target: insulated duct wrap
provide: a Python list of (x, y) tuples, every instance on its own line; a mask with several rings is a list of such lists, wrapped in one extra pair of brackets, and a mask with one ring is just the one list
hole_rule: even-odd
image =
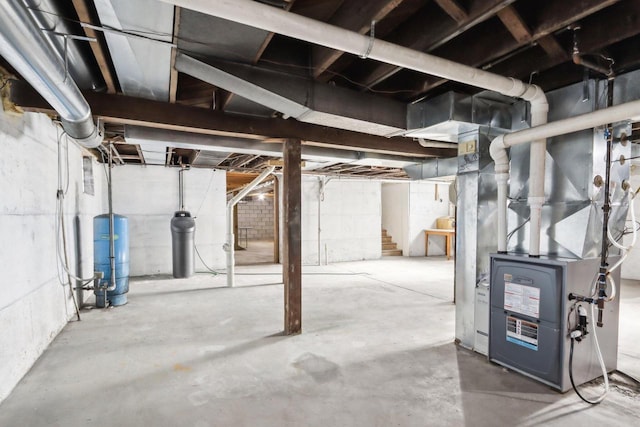
[(47, 41), (31, 15), (23, 4), (17, 1), (1, 1), (0, 6), (0, 53), (34, 88), (55, 110), (59, 115), (66, 133), (87, 148), (94, 148), (102, 143), (102, 134), (93, 122), (90, 107), (73, 80), (67, 73), (63, 62), (56, 52), (50, 49)]

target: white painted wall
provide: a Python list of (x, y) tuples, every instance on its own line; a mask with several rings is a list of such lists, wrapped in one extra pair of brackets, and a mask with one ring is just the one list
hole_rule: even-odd
[(331, 179), (327, 179), (323, 199), (319, 202), (319, 177), (303, 176), (302, 187), (302, 264), (318, 264), (319, 259), (318, 230), (318, 204), (320, 204), (320, 260), (321, 264), (355, 260), (378, 259), (381, 255), (381, 186), (380, 182)]
[[(130, 266), (131, 276), (138, 276), (158, 274), (172, 274), (172, 255), (170, 221), (174, 214), (179, 208), (179, 169), (159, 166), (142, 166), (126, 165), (113, 168), (113, 196), (114, 212), (129, 217), (130, 247)], [(225, 238), (226, 175), (224, 171), (217, 171), (206, 169), (191, 169), (184, 172), (185, 200), (185, 207), (196, 219), (195, 243), (199, 251), (209, 268), (225, 268), (225, 254), (222, 248)], [(196, 271), (207, 271), (200, 260), (196, 257)]]
[[(425, 256), (425, 242), (424, 229), (436, 228), (436, 221), (438, 217), (448, 216), (450, 210), (448, 193), (449, 189), (449, 183), (437, 183), (426, 181), (413, 181), (406, 183), (382, 183), (382, 225), (390, 234), (403, 252), (403, 256)], [(443, 237), (431, 237), (429, 245), (429, 255), (445, 255), (445, 243)]]
[[(626, 260), (621, 267), (621, 274), (624, 279), (640, 280), (640, 268), (637, 267), (640, 265), (640, 235), (638, 237), (635, 248), (632, 249)], [(635, 166), (635, 170), (632, 174), (630, 180), (633, 191), (637, 190), (640, 186), (640, 166)], [(636, 220), (640, 220), (640, 194), (634, 198), (634, 208), (636, 216)], [(631, 235), (625, 236), (624, 244), (629, 245), (632, 239)], [(629, 215), (629, 220), (631, 220), (631, 216)]]
[(409, 230), (409, 191), (410, 183), (406, 182), (400, 183), (383, 183), (381, 191), (382, 203), (382, 228), (386, 230), (396, 244), (398, 248), (402, 250), (404, 255), (408, 256)]
[[(424, 229), (432, 228), (436, 228), (436, 219), (445, 216), (449, 215), (449, 199), (448, 194), (449, 188), (449, 184), (443, 183), (436, 183), (425, 181), (410, 181), (409, 196), (408, 247), (408, 256), (425, 256), (425, 242)], [(431, 237), (429, 241), (429, 255), (445, 255), (445, 244), (444, 237)], [(406, 249), (404, 254), (407, 254)]]
[[(2, 199), (0, 206), (0, 234), (4, 242), (0, 247), (0, 263), (2, 270), (0, 277), (0, 402), (4, 399), (72, 316), (74, 311), (69, 288), (61, 286), (56, 255), (56, 242), (57, 140), (56, 128), (48, 117), (41, 114), (29, 113), (19, 116), (6, 114), (0, 105), (0, 192)], [(64, 206), (68, 251), (72, 270), (77, 274), (91, 277), (93, 270), (93, 216), (102, 212), (104, 190), (102, 169), (94, 161), (95, 196), (84, 194), (82, 179), (82, 150), (70, 142), (68, 151), (69, 167), (69, 184)], [(76, 255), (79, 245), (82, 249), (81, 257)]]

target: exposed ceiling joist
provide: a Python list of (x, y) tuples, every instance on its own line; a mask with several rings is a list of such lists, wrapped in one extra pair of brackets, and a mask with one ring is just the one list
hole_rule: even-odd
[[(580, 32), (580, 50), (585, 53), (597, 52), (615, 43), (640, 35), (640, 11), (634, 2), (622, 2), (603, 11), (599, 15), (583, 19)], [(538, 73), (548, 70), (565, 62), (566, 58), (559, 56), (549, 56), (545, 52), (533, 49), (520, 55), (516, 56), (510, 61), (495, 66), (492, 70), (497, 73), (522, 78), (529, 75), (533, 63)], [(615, 31), (610, 30), (615, 27)]]
[[(259, 49), (254, 57), (253, 64), (257, 64), (273, 38), (275, 33), (271, 32), (268, 33)], [(284, 10), (289, 11), (293, 7), (295, 0), (287, 0), (287, 4), (285, 5)]]
[(530, 29), (523, 19), (512, 5), (510, 5), (499, 11), (497, 15), (504, 25), (509, 31), (517, 42), (524, 44), (530, 42), (532, 38), (532, 34)]
[(558, 41), (552, 34), (545, 36), (538, 39), (538, 43), (540, 46), (546, 53), (550, 57), (559, 60), (568, 60), (569, 56), (568, 52), (562, 47)]
[(457, 22), (461, 23), (465, 22), (468, 18), (468, 14), (460, 4), (455, 0), (435, 0), (438, 5), (453, 19)]
[[(102, 38), (104, 37), (92, 28), (85, 26), (83, 29), (87, 37), (97, 40), (89, 44), (93, 53), (107, 87), (107, 93), (112, 94), (116, 93), (116, 84), (111, 69), (110, 62), (107, 51), (103, 48)], [(76, 12), (80, 21), (89, 24), (94, 24), (87, 2), (89, 0), (72, 0)]]
[[(484, 0), (474, 2), (468, 13), (466, 21), (455, 23), (447, 19), (443, 20), (434, 15), (431, 11), (425, 10), (417, 14), (406, 23), (399, 32), (389, 39), (390, 42), (411, 48), (419, 51), (430, 52), (448, 42), (458, 35), (492, 17), (498, 11), (516, 0)], [(365, 87), (372, 87), (378, 84), (399, 72), (402, 68), (388, 64), (377, 64), (359, 83)]]
[[(617, 2), (619, 0), (581, 0), (579, 5), (573, 3), (569, 4), (565, 2), (554, 2), (544, 12), (545, 17), (543, 25), (539, 25), (532, 30), (531, 37), (522, 42), (515, 40), (505, 40), (500, 37), (492, 41), (487, 39), (478, 40), (471, 45), (465, 40), (463, 52), (458, 50), (461, 46), (448, 46), (447, 52), (438, 52), (445, 58), (474, 67), (481, 66), (513, 52), (519, 48), (561, 29), (565, 28), (577, 20), (581, 19)], [(431, 77), (422, 81), (418, 90), (410, 98), (418, 97), (448, 81), (437, 77)], [(532, 64), (526, 64), (530, 68)]]
[[(383, 19), (392, 11), (401, 4), (404, 0), (371, 0), (363, 2), (344, 2), (340, 8), (332, 17), (329, 21), (330, 24), (357, 32), (361, 34), (365, 34), (371, 30), (372, 21), (378, 22)], [(345, 53), (319, 46), (312, 47), (312, 72), (315, 79), (320, 76)], [(333, 76), (329, 73), (323, 81)]]
[[(258, 50), (252, 62), (254, 65), (258, 63), (276, 33), (271, 32), (270, 31), (266, 36), (264, 40)], [(230, 101), (231, 101), (235, 94), (231, 92), (225, 92), (225, 94), (220, 97), (220, 103), (221, 109), (224, 109)], [(283, 10), (289, 11), (293, 7), (295, 0), (288, 0)]]
[[(256, 139), (277, 138), (293, 138), (312, 143), (332, 146), (336, 148), (412, 156), (433, 157), (451, 157), (457, 154), (456, 149), (423, 147), (414, 141), (399, 137), (389, 138), (298, 122), (291, 120), (258, 118), (224, 114), (220, 112), (157, 101), (124, 96), (85, 92), (84, 94), (92, 109), (94, 116), (100, 118), (106, 123), (126, 124), (204, 134), (228, 136)], [(9, 95), (12, 102), (27, 111), (40, 111), (51, 113), (53, 110), (40, 95), (24, 82), (13, 81)]]

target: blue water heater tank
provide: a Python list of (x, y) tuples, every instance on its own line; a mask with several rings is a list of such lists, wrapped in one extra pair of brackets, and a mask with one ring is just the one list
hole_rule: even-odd
[[(112, 306), (118, 306), (126, 304), (127, 300), (126, 294), (129, 289), (129, 245), (128, 218), (121, 215), (114, 215), (114, 234), (116, 285), (115, 289), (107, 292), (106, 298)], [(95, 271), (100, 271), (104, 273), (103, 283), (111, 284), (110, 249), (110, 241), (109, 239), (110, 223), (108, 214), (105, 214), (94, 217), (94, 267)], [(103, 290), (95, 290), (97, 307), (105, 307), (106, 303)]]

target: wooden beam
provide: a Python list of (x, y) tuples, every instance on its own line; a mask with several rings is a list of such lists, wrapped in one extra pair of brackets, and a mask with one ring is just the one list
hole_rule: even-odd
[(468, 18), (468, 14), (460, 4), (455, 0), (435, 0), (438, 5), (453, 19), (457, 22), (461, 23), (465, 22)]
[[(233, 208), (233, 232), (235, 236), (239, 236), (239, 231), (238, 208), (238, 204), (235, 204)], [(240, 250), (247, 249), (242, 247), (241, 247), (239, 243), (239, 237), (238, 239), (234, 239), (234, 250)], [(232, 194), (231, 197), (232, 197), (236, 194)]]
[[(621, 2), (603, 11), (596, 16), (590, 17), (581, 21), (580, 44), (581, 51), (585, 53), (595, 53), (608, 46), (639, 35), (640, 31), (640, 11), (634, 2)], [(566, 61), (569, 57), (557, 56), (550, 56), (540, 49), (532, 49), (525, 53), (515, 56), (508, 61), (499, 64), (491, 70), (497, 73), (522, 78), (527, 78), (532, 69), (542, 72), (557, 66)], [(626, 18), (620, 20), (622, 16)], [(610, 30), (615, 27), (615, 31)]]
[[(365, 34), (370, 31), (372, 21), (379, 21), (383, 19), (392, 11), (401, 4), (404, 0), (371, 0), (367, 1), (352, 1), (344, 2), (328, 22), (329, 24), (360, 33)], [(344, 52), (330, 49), (318, 46), (312, 46), (312, 70), (314, 78), (318, 78), (322, 74), (344, 54)], [(333, 76), (329, 75), (323, 81)]]
[[(171, 50), (170, 71), (169, 103), (175, 103), (176, 101), (177, 92), (179, 73), (175, 68), (175, 64), (177, 53), (177, 48), (173, 46)], [(175, 5), (174, 10), (174, 15), (173, 38), (172, 43), (177, 46), (178, 40), (178, 35), (180, 24), (181, 8)]]
[[(266, 49), (270, 43), (275, 34), (271, 32), (266, 36), (266, 37), (255, 56), (253, 62), (253, 64), (257, 64)], [(284, 10), (286, 11), (290, 11), (294, 4), (295, 0), (288, 0), (288, 4), (285, 6)]]
[[(524, 42), (513, 40), (507, 40), (497, 37), (497, 32), (493, 32), (484, 38), (479, 38), (474, 41), (459, 39), (443, 48), (442, 57), (474, 67), (478, 67), (484, 64), (490, 63), (495, 60), (509, 54), (527, 44), (540, 39), (602, 9), (620, 0), (581, 0), (574, 2), (551, 2), (538, 19), (544, 19), (544, 23), (533, 28), (530, 39)], [(418, 97), (448, 81), (435, 77), (427, 77), (422, 82), (417, 90), (410, 96), (411, 100)], [(464, 52), (456, 51), (462, 47), (464, 48)], [(530, 69), (532, 64), (526, 64)]]
[(172, 156), (173, 158), (174, 147), (168, 147), (167, 153), (165, 159), (165, 165), (169, 165), (171, 164)]
[(512, 5), (510, 5), (499, 11), (497, 15), (504, 25), (509, 31), (517, 42), (523, 44), (530, 42), (532, 38), (531, 31), (520, 15)]
[[(262, 43), (257, 52), (252, 62), (255, 66), (257, 64), (267, 48), (276, 33), (269, 32)], [(220, 110), (224, 110), (229, 102), (231, 101), (235, 94), (230, 92), (228, 92), (221, 97)], [(283, 10), (288, 11), (293, 7), (295, 0), (287, 0), (288, 3)]]
[(138, 154), (138, 158), (141, 164), (146, 164), (146, 160), (145, 159), (142, 151), (140, 145), (137, 145), (136, 143), (135, 147)]
[[(485, 21), (494, 15), (499, 11), (516, 0), (475, 0), (469, 8), (468, 17), (464, 22), (456, 23), (446, 18), (444, 13), (440, 12), (440, 17), (428, 5), (402, 26), (402, 30), (395, 33), (388, 41), (403, 46), (423, 52), (430, 52), (445, 44), (463, 32)], [(372, 87), (378, 84), (399, 72), (403, 68), (392, 65), (381, 63), (374, 67), (359, 83), (365, 87)]]
[(539, 39), (538, 38), (538, 43), (541, 48), (546, 52), (549, 57), (561, 60), (565, 60), (569, 59), (569, 54), (564, 49), (553, 35), (550, 34)]
[[(102, 46), (103, 35), (98, 33), (93, 28), (83, 27), (86, 37), (95, 38), (96, 42), (90, 42), (89, 44), (93, 53), (107, 87), (107, 93), (112, 94), (116, 93), (116, 85), (111, 70), (107, 54)], [(92, 19), (88, 7), (87, 0), (72, 0), (73, 5), (80, 21), (85, 23), (96, 24)]]
[[(451, 157), (457, 155), (454, 149), (422, 147), (417, 142), (399, 137), (388, 138), (289, 120), (231, 115), (206, 109), (118, 95), (84, 92), (84, 96), (90, 104), (94, 117), (102, 119), (104, 123), (112, 123), (136, 125), (203, 134), (246, 138), (263, 140), (269, 138), (288, 139), (286, 138), (303, 139), (308, 143), (325, 144), (336, 148), (413, 156), (432, 157), (430, 156)], [(25, 82), (13, 81), (10, 88), (10, 101), (27, 111), (37, 111), (51, 113), (53, 110), (42, 97)]]
[(120, 164), (124, 164), (125, 163), (123, 159), (118, 151), (115, 144), (109, 144), (110, 149), (115, 157), (116, 158), (119, 160)]
[(188, 160), (190, 165), (191, 165), (196, 162), (201, 153), (201, 150), (192, 150), (191, 155), (190, 153), (189, 158)]
[(283, 172), (283, 213), (284, 217), (283, 256), (284, 309), (284, 335), (292, 335), (301, 333), (302, 324), (301, 287), (302, 283), (301, 266), (301, 170), (300, 166), (301, 156), (301, 144), (299, 140), (293, 139), (286, 139), (283, 145), (283, 154), (285, 165)]

